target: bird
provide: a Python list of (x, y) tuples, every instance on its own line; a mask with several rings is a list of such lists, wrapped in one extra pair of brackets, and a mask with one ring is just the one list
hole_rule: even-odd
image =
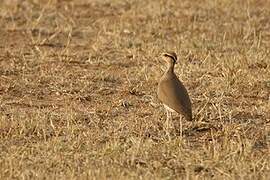
[(176, 75), (174, 71), (175, 64), (177, 63), (177, 57), (176, 53), (172, 51), (167, 51), (169, 52), (162, 53), (162, 58), (166, 63), (166, 69), (159, 81), (158, 86), (157, 92), (158, 98), (163, 104), (166, 110), (167, 117), (166, 121), (167, 127), (167, 131), (169, 127), (169, 121), (172, 117), (172, 112), (176, 112), (181, 115), (180, 116), (180, 131), (181, 137), (183, 132), (182, 129), (182, 116), (184, 116), (186, 120), (191, 121), (192, 119), (192, 106), (191, 101), (186, 88)]

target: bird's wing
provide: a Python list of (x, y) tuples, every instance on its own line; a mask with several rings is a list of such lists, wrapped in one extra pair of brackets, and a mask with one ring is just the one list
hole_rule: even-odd
[(184, 86), (174, 74), (169, 78), (165, 78), (160, 81), (159, 88), (159, 99), (168, 106), (178, 112), (184, 114), (184, 115), (189, 121), (192, 117), (192, 115), (191, 104), (190, 99), (186, 89)]

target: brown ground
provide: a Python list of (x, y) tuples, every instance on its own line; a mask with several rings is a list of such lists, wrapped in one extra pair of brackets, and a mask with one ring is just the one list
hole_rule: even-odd
[[(202, 0), (185, 0), (181, 1), (149, 0), (93, 0), (37, 1), (2, 0), (0, 6), (0, 179), (73, 179), (77, 178), (100, 179), (172, 179), (176, 178), (197, 179), (205, 178), (224, 179), (266, 179), (270, 177), (270, 5), (270, 0), (226, 0), (222, 1)], [(187, 87), (191, 97), (195, 119), (193, 123), (184, 121), (184, 134), (182, 139), (179, 135), (179, 116), (175, 114), (173, 122), (174, 128), (170, 129), (170, 138), (166, 136), (164, 124), (166, 117), (163, 109), (156, 97), (157, 83), (162, 72), (160, 54), (166, 50), (175, 50), (180, 58), (175, 71)]]

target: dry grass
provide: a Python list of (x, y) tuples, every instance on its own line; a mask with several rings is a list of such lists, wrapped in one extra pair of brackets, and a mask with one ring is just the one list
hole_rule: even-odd
[[(270, 175), (270, 29), (270, 2), (266, 0), (226, 0), (222, 1), (200, 0), (169, 1), (135, 0), (127, 1), (111, 0), (42, 1), (32, 0), (20, 2), (16, 0), (5, 0), (0, 2), (0, 164), (0, 179), (75, 179), (79, 178), (100, 179), (172, 179), (176, 178), (199, 179), (267, 179)], [(179, 137), (179, 116), (173, 115), (175, 128), (171, 130), (171, 141), (167, 138), (164, 128), (165, 114), (156, 97), (157, 82), (162, 72), (159, 55), (167, 49), (176, 51), (180, 60), (176, 70), (189, 91), (192, 99), (195, 122), (184, 122), (184, 138)]]

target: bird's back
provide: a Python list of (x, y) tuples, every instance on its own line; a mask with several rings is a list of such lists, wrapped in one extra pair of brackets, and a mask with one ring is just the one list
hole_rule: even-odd
[(167, 71), (162, 77), (159, 83), (158, 88), (158, 98), (166, 105), (177, 112), (184, 115), (187, 120), (192, 120), (192, 113), (191, 102), (187, 91), (185, 87), (184, 86), (173, 72)]

